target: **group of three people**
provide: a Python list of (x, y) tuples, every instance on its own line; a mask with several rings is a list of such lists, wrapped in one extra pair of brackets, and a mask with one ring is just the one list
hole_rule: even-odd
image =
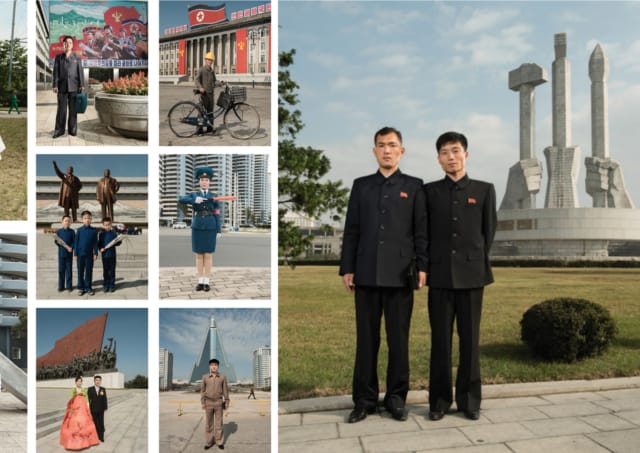
[(377, 367), (381, 321), (384, 316), (388, 348), (388, 360), (384, 406), (398, 420), (407, 420), (406, 400), (409, 388), (409, 334), (415, 286), (410, 280), (410, 267), (415, 269), (417, 288), (428, 285), (428, 309), (431, 332), (431, 347), (429, 389), (429, 419), (441, 420), (453, 404), (451, 352), (454, 319), (460, 341), (460, 363), (457, 372), (455, 398), (457, 409), (473, 420), (479, 419), (481, 392), (479, 352), (479, 330), (484, 286), (493, 282), (489, 253), (496, 227), (495, 189), (492, 184), (468, 178), (466, 170), (468, 140), (459, 132), (445, 132), (436, 141), (437, 159), (445, 173), (445, 178), (424, 185), (421, 179), (402, 173), (398, 165), (405, 152), (400, 131), (386, 126), (375, 133), (373, 152), (378, 164), (378, 172), (356, 179), (351, 190), (345, 225), (339, 273), (347, 290), (355, 295), (356, 334), (357, 339), (352, 396), (355, 406), (348, 419), (350, 423), (358, 422), (377, 411), (379, 389)]

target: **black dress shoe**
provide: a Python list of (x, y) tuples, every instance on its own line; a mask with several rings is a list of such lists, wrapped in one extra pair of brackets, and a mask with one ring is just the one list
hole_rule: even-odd
[(478, 420), (480, 415), (479, 412), (481, 411), (477, 410), (474, 410), (470, 411), (465, 411), (464, 413), (465, 417), (471, 420)]
[(53, 139), (54, 137), (54, 139), (59, 137), (65, 134), (63, 133), (65, 132), (55, 132), (52, 137)]
[(224, 445), (223, 444), (219, 444), (221, 445), (218, 445), (218, 448), (222, 450), (224, 449)]
[(431, 421), (437, 421), (441, 420), (444, 416), (444, 411), (429, 411), (428, 416)]
[(404, 407), (398, 407), (391, 409), (387, 408), (393, 418), (400, 421), (406, 421), (408, 417), (408, 412), (406, 408)]
[(361, 405), (357, 405), (350, 414), (348, 418), (348, 423), (356, 423), (363, 420), (367, 417), (367, 414), (372, 414), (376, 412), (376, 408), (374, 407), (367, 408)]
[(203, 136), (204, 134), (204, 133), (203, 129), (198, 129), (195, 134), (197, 136)]
[(195, 290), (198, 291), (202, 291), (204, 288), (204, 284), (200, 283), (196, 286)]
[(210, 289), (211, 289), (209, 284), (204, 284), (203, 286), (203, 290), (206, 292), (210, 291)]
[(209, 445), (205, 445), (204, 448), (206, 450), (210, 449), (213, 445), (213, 444)]

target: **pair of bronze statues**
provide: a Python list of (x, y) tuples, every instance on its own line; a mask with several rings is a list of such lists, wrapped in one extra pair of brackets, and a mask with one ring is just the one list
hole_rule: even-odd
[[(79, 193), (82, 188), (82, 184), (79, 178), (73, 174), (74, 170), (72, 166), (68, 166), (66, 174), (59, 169), (56, 162), (52, 161), (57, 176), (61, 179), (61, 184), (59, 194), (58, 205), (64, 209), (64, 215), (67, 216), (71, 215), (73, 222), (77, 222), (77, 211), (79, 207)], [(109, 217), (115, 222), (113, 207), (117, 199), (115, 194), (119, 191), (120, 185), (116, 178), (110, 177), (110, 170), (105, 168), (103, 177), (98, 181), (96, 189), (96, 199), (100, 203), (102, 212), (102, 218)]]

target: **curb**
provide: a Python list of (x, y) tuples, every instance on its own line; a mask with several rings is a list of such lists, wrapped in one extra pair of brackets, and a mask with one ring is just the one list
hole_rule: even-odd
[[(640, 376), (591, 380), (549, 381), (542, 382), (482, 385), (483, 398), (488, 399), (523, 397), (528, 397), (564, 393), (590, 392), (640, 388)], [(344, 410), (353, 408), (353, 403), (351, 395), (336, 396), (313, 398), (279, 402), (278, 415), (337, 410)], [(428, 399), (428, 392), (424, 390), (409, 391), (406, 401), (407, 405), (427, 404)], [(380, 402), (385, 394), (380, 394)]]

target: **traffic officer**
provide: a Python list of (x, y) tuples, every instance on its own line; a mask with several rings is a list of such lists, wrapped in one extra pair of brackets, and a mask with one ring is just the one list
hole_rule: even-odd
[(221, 236), (220, 203), (212, 198), (218, 196), (209, 190), (210, 183), (214, 173), (210, 167), (201, 167), (196, 169), (195, 177), (199, 184), (199, 189), (180, 198), (178, 203), (191, 205), (193, 214), (191, 225), (192, 233), (192, 250), (196, 255), (196, 269), (198, 280), (196, 291), (210, 291), (209, 276), (211, 272), (213, 257), (215, 250), (217, 237)]
[(388, 363), (384, 406), (396, 420), (407, 420), (405, 403), (409, 385), (409, 368), (408, 345), (414, 287), (409, 278), (409, 268), (414, 257), (419, 271), (419, 287), (424, 285), (426, 278), (426, 220), (422, 180), (402, 173), (399, 169), (399, 161), (405, 152), (400, 131), (390, 127), (384, 127), (375, 133), (373, 153), (378, 163), (378, 171), (374, 174), (356, 179), (351, 190), (345, 224), (339, 273), (347, 290), (355, 295), (356, 335), (357, 339), (352, 396), (355, 406), (348, 418), (349, 423), (357, 422), (376, 411), (378, 396), (377, 358), (380, 340), (381, 317), (384, 313), (388, 349)]
[(431, 334), (431, 348), (429, 390), (429, 419), (440, 420), (452, 404), (452, 380), (451, 351), (453, 323), (456, 318), (459, 339), (460, 361), (457, 372), (455, 397), (458, 410), (463, 412), (468, 419), (477, 420), (479, 416), (481, 397), (481, 385), (479, 351), (479, 331), (484, 286), (494, 282), (489, 259), (489, 254), (497, 224), (495, 188), (491, 183), (470, 179), (466, 173), (467, 139), (462, 133), (448, 132), (441, 135), (436, 142), (439, 162), (446, 175), (443, 179), (424, 185), (427, 213), (428, 305)]

